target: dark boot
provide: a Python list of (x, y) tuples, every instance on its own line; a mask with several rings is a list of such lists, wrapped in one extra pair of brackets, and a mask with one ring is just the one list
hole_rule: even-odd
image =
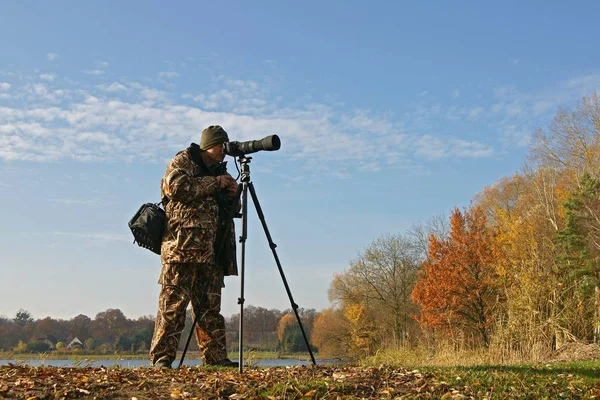
[(160, 360), (154, 364), (154, 368), (169, 369), (171, 368), (171, 363), (165, 360)]
[(233, 368), (237, 368), (239, 367), (239, 363), (231, 360), (227, 358), (206, 365), (214, 366), (227, 367)]

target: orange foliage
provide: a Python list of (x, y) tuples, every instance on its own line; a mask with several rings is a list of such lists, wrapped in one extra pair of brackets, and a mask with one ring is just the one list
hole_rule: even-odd
[(294, 315), (290, 313), (283, 315), (278, 324), (277, 332), (278, 338), (280, 342), (283, 340), (283, 335), (286, 327), (291, 324), (295, 324), (296, 323), (296, 319)]
[(311, 337), (312, 342), (318, 349), (320, 355), (328, 357), (342, 357), (350, 355), (352, 341), (351, 334), (351, 328), (349, 322), (344, 316), (342, 311), (337, 309), (326, 309), (317, 315), (314, 322), (314, 326)]
[(451, 215), (451, 230), (448, 239), (438, 238), (432, 235), (429, 238), (428, 260), (424, 264), (424, 269), (412, 293), (413, 300), (421, 306), (421, 315), (417, 318), (421, 326), (449, 328), (455, 326), (471, 328), (480, 333), (484, 345), (489, 345), (489, 326), (491, 322), (491, 314), (497, 298), (497, 276), (495, 270), (495, 249), (493, 236), (486, 227), (486, 218), (481, 209), (476, 207), (463, 214), (456, 208)]

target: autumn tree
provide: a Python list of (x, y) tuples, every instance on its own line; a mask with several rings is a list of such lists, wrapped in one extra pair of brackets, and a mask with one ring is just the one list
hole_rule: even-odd
[(63, 320), (55, 319), (48, 317), (35, 321), (33, 332), (36, 339), (45, 337), (51, 341), (54, 345), (60, 340), (68, 340), (69, 331), (68, 322)]
[(94, 337), (95, 338), (102, 342), (114, 343), (116, 338), (127, 330), (129, 321), (122, 312), (120, 309), (108, 309), (97, 314), (91, 325), (91, 330)]
[(498, 302), (499, 294), (495, 262), (493, 234), (487, 229), (485, 216), (480, 208), (474, 207), (463, 214), (456, 208), (451, 216), (450, 233), (448, 239), (440, 239), (431, 234), (428, 258), (412, 293), (412, 298), (421, 308), (418, 321), (424, 326), (444, 329), (451, 332), (458, 328), (465, 332), (474, 331), (479, 334), (483, 345), (488, 347), (490, 343), (490, 328), (493, 321), (493, 314)]
[[(380, 345), (395, 347), (407, 344), (407, 340), (415, 330), (415, 324), (410, 315), (417, 310), (410, 297), (420, 266), (419, 248), (413, 239), (406, 235), (387, 235), (377, 239), (362, 252), (350, 265), (349, 269), (335, 276), (329, 290), (330, 300), (342, 309), (355, 334), (356, 347), (364, 350), (368, 348), (374, 349)], [(366, 338), (372, 342), (368, 347), (364, 343)]]
[(352, 340), (350, 332), (351, 329), (349, 320), (344, 315), (342, 309), (328, 308), (317, 314), (314, 323), (313, 331), (311, 337), (311, 341), (317, 349), (320, 355), (327, 357), (346, 357), (352, 354), (351, 345)]
[(427, 258), (430, 234), (438, 238), (445, 238), (449, 233), (449, 226), (447, 216), (440, 214), (431, 218), (424, 223), (416, 223), (411, 226), (406, 235), (411, 239), (414, 249), (418, 252), (420, 260), (424, 260)]
[(570, 171), (573, 175), (573, 184), (579, 183), (586, 172), (595, 178), (600, 178), (600, 117), (600, 96), (597, 92), (588, 96), (583, 97), (574, 110), (560, 110), (546, 130), (539, 129), (532, 141), (530, 155), (531, 161), (538, 167), (551, 168), (557, 170)]
[(71, 336), (76, 337), (82, 340), (84, 340), (90, 336), (91, 324), (92, 320), (88, 316), (80, 314), (70, 320), (70, 328)]
[(281, 311), (274, 309), (270, 310), (262, 307), (258, 307), (250, 305), (245, 308), (244, 313), (244, 332), (246, 336), (245, 340), (249, 343), (253, 343), (255, 347), (259, 347), (264, 350), (275, 348), (277, 344), (277, 328), (279, 320), (282, 315)]
[[(286, 312), (275, 309), (268, 309), (251, 305), (247, 305), (244, 310), (244, 342), (247, 347), (260, 350), (271, 351), (276, 351), (279, 341), (277, 335), (278, 324), (280, 319)], [(239, 340), (239, 313), (236, 313), (225, 319), (228, 346), (233, 350)]]
[(496, 232), (494, 236), (497, 258), (495, 264), (504, 301), (496, 311), (497, 321), (494, 340), (494, 348), (504, 358), (536, 358), (535, 352), (551, 350), (553, 338), (558, 336), (561, 329), (557, 316), (564, 315), (564, 303), (561, 299), (565, 298), (567, 292), (561, 285), (561, 273), (556, 269), (554, 237), (560, 225), (560, 201), (557, 182), (561, 179), (547, 170), (534, 170), (504, 178), (492, 186), (486, 187), (475, 199), (474, 205), (483, 210), (490, 228)]
[[(290, 313), (286, 313), (281, 318), (278, 324), (277, 333), (281, 350), (285, 352), (296, 352), (308, 350), (300, 327), (294, 314)], [(305, 329), (305, 333), (309, 336), (309, 330)]]
[(8, 350), (12, 348), (17, 346), (19, 340), (22, 340), (21, 331), (21, 327), (12, 320), (4, 317), (0, 317), (0, 350)]

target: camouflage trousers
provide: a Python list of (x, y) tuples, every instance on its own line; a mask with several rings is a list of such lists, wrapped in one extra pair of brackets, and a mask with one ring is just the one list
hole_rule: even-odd
[(166, 361), (170, 363), (175, 360), (178, 346), (185, 323), (187, 306), (191, 301), (192, 309), (192, 318), (199, 315), (194, 333), (200, 349), (203, 364), (212, 364), (227, 357), (226, 346), (224, 317), (220, 314), (221, 304), (221, 292), (223, 280), (223, 274), (218, 267), (212, 265), (195, 263), (164, 263), (159, 282), (162, 286), (160, 293), (158, 311), (155, 323), (155, 329), (150, 351), (151, 360), (153, 364), (159, 361)]

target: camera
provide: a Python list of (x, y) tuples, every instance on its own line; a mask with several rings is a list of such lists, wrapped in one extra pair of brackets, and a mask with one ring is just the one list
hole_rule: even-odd
[(276, 135), (271, 135), (259, 140), (254, 140), (242, 142), (234, 141), (224, 142), (223, 147), (225, 154), (236, 157), (260, 151), (272, 151), (279, 150), (281, 145), (280, 138)]

